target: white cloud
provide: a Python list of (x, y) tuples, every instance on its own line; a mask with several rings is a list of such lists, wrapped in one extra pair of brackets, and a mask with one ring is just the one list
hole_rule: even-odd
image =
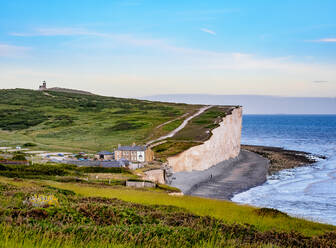
[(315, 40), (315, 42), (320, 42), (331, 43), (336, 42), (336, 38), (325, 38), (321, 39)]
[(328, 81), (322, 80), (317, 80), (313, 81), (313, 83), (328, 83)]
[(208, 33), (212, 35), (216, 35), (216, 32), (212, 30), (205, 28), (203, 28), (199, 29), (203, 32)]
[[(12, 35), (27, 36), (86, 36), (91, 39), (74, 39), (65, 45), (71, 48), (81, 48), (80, 57), (71, 56), (68, 62), (72, 64), (78, 64), (77, 71), (72, 65), (67, 72), (67, 66), (55, 63), (52, 71), (54, 74), (55, 68), (59, 66), (59, 73), (63, 77), (50, 75), (44, 79), (52, 78), (57, 81), (78, 83), (78, 88), (81, 88), (80, 84), (85, 81), (86, 90), (95, 89), (95, 82), (99, 81), (101, 85), (116, 85), (119, 90), (110, 89), (111, 94), (117, 94), (126, 96), (126, 92), (134, 96), (143, 94), (140, 88), (132, 88), (132, 92), (124, 91), (124, 85), (147, 85), (143, 88), (149, 91), (145, 94), (156, 94), (163, 91), (167, 92), (178, 91), (182, 93), (191, 91), (211, 93), (224, 92), (242, 94), (248, 92), (258, 94), (288, 95), (293, 94), (330, 96), (336, 92), (336, 84), (332, 83), (336, 77), (335, 64), (317, 64), (314, 60), (310, 63), (305, 60), (298, 61), (291, 57), (261, 57), (257, 55), (237, 52), (223, 52), (179, 46), (168, 40), (143, 37), (127, 34), (105, 33), (82, 28), (40, 28), (31, 33)], [(97, 66), (92, 66), (85, 62), (96, 59), (92, 48), (104, 52), (99, 55)], [(308, 84), (315, 79), (322, 79), (331, 83), (325, 84)], [(8, 74), (8, 82), (17, 80), (17, 73)], [(84, 66), (90, 67), (90, 75), (83, 75)], [(35, 81), (42, 77), (38, 75), (31, 78)], [(86, 46), (91, 49), (81, 49)], [(42, 72), (44, 68), (39, 68)]]
[(34, 36), (68, 36), (87, 35), (94, 35), (94, 33), (88, 31), (88, 30), (80, 28), (62, 27), (60, 28), (40, 28), (36, 29), (32, 32), (26, 33), (22, 33), (16, 32), (10, 33), (10, 35), (15, 36), (27, 37)]
[(1, 44), (0, 42), (0, 57), (14, 57), (21, 56), (25, 54), (27, 54), (25, 53), (31, 49), (27, 47), (26, 47), (10, 45), (11, 44)]

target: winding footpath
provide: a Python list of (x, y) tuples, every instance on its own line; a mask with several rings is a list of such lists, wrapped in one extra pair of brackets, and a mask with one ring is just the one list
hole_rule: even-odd
[[(181, 125), (166, 135), (160, 137), (156, 139), (150, 141), (145, 145), (150, 145), (156, 142), (161, 141), (168, 138), (172, 137), (178, 132), (184, 128), (188, 123), (190, 120), (196, 117), (208, 109), (212, 107), (213, 106), (206, 106), (199, 109), (199, 111), (185, 119)], [(166, 124), (169, 123), (168, 121)]]

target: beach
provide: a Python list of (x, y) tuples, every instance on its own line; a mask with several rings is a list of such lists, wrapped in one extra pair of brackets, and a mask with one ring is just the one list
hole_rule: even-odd
[(233, 196), (235, 194), (242, 192), (265, 182), (267, 178), (269, 164), (269, 160), (255, 153), (246, 150), (242, 150), (237, 158), (224, 161), (204, 171), (180, 172), (173, 174), (171, 186), (179, 188), (184, 194), (189, 195), (226, 200), (230, 200)]
[(172, 180), (171, 185), (180, 189), (184, 194), (216, 199), (229, 200), (236, 194), (240, 193), (256, 186), (263, 184), (267, 179), (267, 175), (273, 174), (279, 171), (286, 169), (309, 165), (316, 162), (310, 153), (284, 149), (279, 147), (256, 146), (250, 145), (243, 145), (240, 153), (238, 157), (230, 160), (224, 161), (204, 171), (180, 172), (174, 173), (171, 178)]

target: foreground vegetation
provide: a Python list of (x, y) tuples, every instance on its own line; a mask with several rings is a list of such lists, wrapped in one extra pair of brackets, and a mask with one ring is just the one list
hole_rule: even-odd
[[(103, 181), (63, 180), (71, 174), (76, 174), (78, 178), (92, 172), (87, 169), (76, 169), (60, 165), (57, 171), (54, 166), (41, 168), (45, 165), (37, 165), (33, 176), (28, 169), (19, 169), (20, 173), (14, 174), (15, 169), (2, 166), (1, 172), (14, 172), (5, 177), (0, 175), (0, 247), (132, 247), (136, 246), (145, 247), (335, 247), (336, 237), (336, 227), (294, 218), (275, 210), (241, 206), (230, 202), (186, 196), (180, 197), (167, 195), (169, 188), (145, 189), (139, 189), (127, 188), (121, 184), (108, 183)], [(30, 200), (37, 195), (57, 199), (48, 205), (35, 206)], [(106, 171), (104, 173), (129, 175), (130, 171)]]
[(163, 103), (119, 98), (51, 91), (45, 92), (21, 89), (0, 90), (0, 146), (15, 146), (20, 144), (33, 143), (37, 145), (34, 149), (72, 151), (87, 151), (108, 150), (114, 148), (119, 144), (143, 143), (152, 138), (169, 132), (178, 122), (171, 123), (168, 127), (162, 128), (159, 133), (152, 133), (155, 127), (167, 121), (176, 119), (184, 114), (197, 110), (199, 106), (183, 104)]

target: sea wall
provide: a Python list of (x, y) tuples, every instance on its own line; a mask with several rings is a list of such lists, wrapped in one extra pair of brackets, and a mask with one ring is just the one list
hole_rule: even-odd
[(242, 124), (242, 108), (239, 107), (234, 109), (230, 115), (225, 116), (219, 124), (220, 126), (212, 130), (212, 135), (209, 140), (200, 145), (192, 147), (189, 149), (175, 156), (167, 158), (169, 167), (175, 172), (199, 170), (205, 170), (221, 162), (238, 156), (240, 151), (240, 144)]

